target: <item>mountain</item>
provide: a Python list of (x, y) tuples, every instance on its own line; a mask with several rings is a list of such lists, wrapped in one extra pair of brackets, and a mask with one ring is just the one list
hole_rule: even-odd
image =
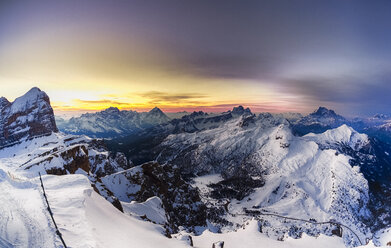
[[(209, 185), (209, 198), (223, 202), (214, 206), (224, 213), (218, 216), (223, 219), (212, 223), (220, 229), (227, 228), (225, 222), (232, 223), (231, 226), (241, 225), (245, 219), (260, 211), (264, 211), (304, 219), (315, 219), (319, 221), (327, 221), (333, 219), (352, 227), (362, 240), (371, 235), (364, 222), (372, 215), (367, 207), (369, 201), (367, 181), (359, 171), (359, 167), (352, 167), (349, 163), (349, 156), (337, 153), (335, 149), (330, 148), (325, 149), (324, 144), (345, 145), (357, 150), (367, 145), (369, 141), (366, 135), (359, 134), (347, 126), (342, 126), (324, 134), (299, 137), (294, 136), (287, 121), (269, 116), (259, 116), (251, 125), (245, 126), (241, 125), (243, 118), (234, 119), (215, 129), (192, 133), (183, 133), (168, 136), (156, 149), (160, 151), (157, 161), (161, 163), (168, 163), (178, 166), (184, 174), (197, 178), (204, 175), (221, 175), (222, 178)], [(301, 225), (293, 222), (282, 226), (278, 226), (263, 227), (271, 236), (285, 233), (294, 227), (301, 232), (313, 233), (326, 231), (315, 227), (308, 229)], [(346, 232), (344, 238), (346, 243), (355, 244), (360, 244), (352, 233)], [(243, 217), (232, 217), (240, 213)], [(228, 207), (223, 206), (228, 202)], [(295, 206), (301, 206), (298, 210)]]
[[(301, 137), (294, 135), (293, 125), (280, 116), (263, 113), (257, 116), (244, 111), (235, 117), (231, 111), (214, 116), (210, 116), (202, 112), (197, 112), (144, 132), (139, 136), (132, 136), (132, 143), (123, 146), (130, 149), (128, 155), (137, 163), (154, 159), (160, 164), (171, 164), (180, 169), (182, 176), (196, 182), (214, 175), (215, 179), (205, 185), (194, 183), (197, 187), (201, 186), (203, 203), (208, 207), (208, 221), (217, 230), (233, 230), (227, 227), (242, 225), (245, 219), (260, 211), (264, 211), (320, 221), (334, 220), (354, 228), (354, 233), (345, 229), (344, 239), (347, 244), (356, 245), (370, 237), (372, 232), (383, 228), (385, 223), (389, 223), (388, 217), (389, 205), (388, 198), (382, 200), (380, 192), (387, 192), (391, 185), (385, 180), (390, 174), (390, 157), (384, 156), (388, 149), (366, 135), (358, 132), (344, 124), (334, 129), (329, 128), (337, 122), (343, 122), (344, 118), (331, 111), (322, 108), (311, 115), (312, 120), (316, 118), (318, 123), (325, 120), (327, 130), (319, 134), (309, 134)], [(278, 228), (271, 225), (271, 229), (263, 227), (270, 235), (280, 239), (287, 233), (294, 236), (304, 232), (309, 234), (324, 233), (328, 231), (315, 226), (307, 227), (293, 223), (282, 225), (268, 219), (267, 223), (273, 222)], [(297, 234), (290, 232), (292, 228), (299, 230)], [(292, 206), (301, 205), (300, 212)], [(235, 214), (226, 208), (237, 211)], [(238, 218), (238, 213), (244, 217)]]
[(293, 129), (295, 133), (299, 135), (303, 135), (311, 132), (316, 133), (320, 133), (325, 131), (329, 129), (338, 127), (343, 124), (347, 124), (350, 122), (343, 117), (337, 114), (332, 110), (328, 109), (324, 107), (320, 107), (315, 111), (308, 115), (303, 117), (297, 121), (293, 123)]
[[(306, 213), (300, 218), (313, 219), (309, 213), (325, 213), (322, 218), (337, 220), (342, 223), (352, 223), (348, 226), (360, 226), (359, 230), (354, 231), (361, 237), (356, 239), (352, 233), (344, 238), (345, 242), (356, 245), (370, 237), (372, 233), (386, 227), (385, 223), (390, 223), (390, 198), (383, 196), (389, 194), (390, 184), (387, 178), (391, 178), (390, 147), (371, 136), (359, 133), (344, 123), (354, 123), (330, 110), (321, 108), (313, 113), (296, 121), (287, 121), (283, 116), (264, 113), (257, 116), (244, 111), (242, 115), (233, 115), (231, 111), (212, 116), (202, 112), (196, 112), (165, 124), (147, 130), (138, 135), (110, 141), (109, 148), (116, 142), (123, 143), (124, 153), (138, 163), (155, 159), (159, 164), (171, 164), (179, 168), (183, 176), (197, 182), (213, 175), (217, 179), (201, 186), (205, 193), (202, 197), (208, 209), (209, 222), (218, 230), (230, 230), (226, 225), (241, 225), (243, 222), (233, 222), (228, 218), (232, 213), (226, 210), (225, 202), (239, 201), (239, 212), (248, 218), (258, 208), (272, 212), (278, 210), (280, 205), (286, 207), (279, 210), (287, 215), (300, 216), (297, 212), (290, 212), (293, 207), (286, 199), (293, 194), (296, 201), (299, 197), (299, 192), (304, 192), (306, 202), (310, 197), (317, 207), (308, 204), (301, 208)], [(275, 233), (290, 233), (287, 229), (295, 227), (301, 232), (314, 233), (303, 227), (291, 223), (291, 226), (269, 231), (272, 237)], [(304, 127), (310, 126), (303, 133), (309, 133), (315, 129), (319, 134), (312, 133), (301, 137), (295, 136), (298, 123)], [(328, 208), (319, 203), (326, 199), (325, 195), (319, 196), (320, 192), (334, 192), (330, 195)], [(222, 201), (223, 205), (211, 207), (211, 202)], [(319, 170), (332, 173), (329, 179)], [(271, 191), (264, 190), (266, 185), (274, 185)], [(296, 166), (281, 169), (284, 164), (291, 164)], [(301, 174), (296, 171), (301, 166), (305, 168)], [(290, 190), (279, 191), (285, 187), (284, 182)], [(324, 232), (315, 227), (310, 227), (317, 232)], [(330, 162), (339, 166), (330, 168)], [(308, 172), (312, 170), (317, 170), (312, 175)], [(245, 206), (246, 200), (252, 204)], [(319, 126), (325, 131), (320, 133)], [(307, 182), (301, 184), (300, 179)], [(228, 204), (229, 208), (236, 205)], [(220, 214), (214, 216), (211, 212)], [(341, 172), (342, 167), (347, 171)], [(267, 203), (258, 203), (266, 200)], [(307, 160), (302, 157), (309, 156)]]
[(156, 125), (166, 123), (170, 120), (157, 106), (148, 112), (139, 113), (135, 111), (120, 110), (114, 107), (111, 107), (100, 112), (83, 114), (79, 117), (73, 117), (67, 121), (63, 119), (59, 119), (58, 125), (60, 130), (65, 133), (72, 134), (84, 134), (93, 137), (106, 138), (110, 138), (127, 135), (149, 128)]
[(189, 114), (189, 112), (185, 111), (181, 111), (183, 112), (169, 112), (165, 114), (171, 119), (178, 119), (183, 117), (184, 116)]
[[(358, 132), (345, 124), (332, 128), (341, 118), (333, 111), (321, 109), (306, 117), (301, 118), (297, 123), (312, 125), (316, 121), (329, 129), (323, 132), (295, 135), (295, 123), (279, 115), (264, 113), (257, 115), (240, 106), (220, 114), (208, 114), (201, 111), (143, 129), (130, 136), (113, 139), (108, 142), (123, 142), (130, 138), (124, 147), (126, 154), (108, 148), (103, 140), (59, 132), (49, 125), (55, 116), (48, 109), (48, 101), (29, 92), (12, 104), (2, 98), (0, 105), (5, 110), (17, 101), (19, 120), (29, 120), (29, 116), (44, 117), (37, 120), (18, 122), (48, 127), (46, 131), (17, 136), (0, 150), (0, 189), (3, 193), (1, 197), (0, 246), (5, 247), (25, 246), (62, 247), (50, 216), (52, 212), (68, 247), (122, 247), (126, 246), (149, 247), (210, 247), (225, 242), (233, 247), (261, 245), (303, 247), (356, 246), (364, 244), (370, 239), (377, 245), (385, 245), (391, 237), (387, 228), (391, 221), (391, 180), (391, 151), (389, 146), (375, 138)], [(133, 115), (154, 123), (164, 118), (164, 113), (156, 108), (147, 113), (139, 113), (111, 108), (101, 112), (84, 116), (101, 121), (105, 117), (111, 117), (115, 124), (120, 122), (113, 117)], [(47, 192), (43, 195), (39, 174)], [(33, 89), (40, 96), (47, 95), (37, 89)], [(48, 212), (46, 200), (52, 208)]]
[(2, 147), (24, 140), (43, 135), (47, 135), (53, 132), (57, 132), (57, 130), (52, 107), (51, 107), (49, 98), (46, 93), (37, 88), (33, 88), (24, 95), (15, 99), (11, 104), (5, 97), (0, 98), (0, 147)]
[(222, 125), (227, 121), (237, 118), (243, 115), (251, 119), (253, 115), (249, 109), (245, 109), (241, 106), (237, 106), (231, 111), (224, 112), (220, 114), (209, 114), (202, 111), (194, 112), (190, 114), (186, 115), (179, 119), (173, 119), (167, 123), (148, 128), (139, 132), (135, 132), (129, 135), (105, 141), (110, 150), (123, 152), (128, 157), (137, 164), (139, 164), (153, 160), (156, 158), (157, 154), (155, 154), (152, 148), (159, 144), (169, 135), (174, 133), (191, 132), (196, 132), (216, 128)]

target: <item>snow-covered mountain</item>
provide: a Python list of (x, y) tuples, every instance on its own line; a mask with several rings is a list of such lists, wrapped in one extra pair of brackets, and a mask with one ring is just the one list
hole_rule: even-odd
[[(294, 136), (286, 120), (261, 115), (248, 125), (243, 125), (245, 116), (229, 121), (220, 127), (195, 133), (183, 133), (170, 135), (156, 149), (161, 151), (156, 160), (161, 163), (169, 163), (181, 168), (183, 173), (198, 176), (217, 174), (223, 178), (210, 185), (208, 194), (211, 199), (219, 200), (216, 204), (224, 214), (220, 215), (222, 219), (212, 223), (219, 229), (227, 229), (226, 221), (234, 226), (241, 225), (249, 218), (260, 211), (309, 220), (314, 219), (318, 222), (326, 222), (333, 219), (352, 228), (359, 235), (359, 240), (347, 230), (343, 235), (347, 244), (357, 245), (372, 235), (364, 221), (372, 216), (367, 207), (369, 201), (368, 184), (359, 167), (352, 167), (349, 163), (349, 156), (342, 154), (331, 148), (325, 149), (325, 144), (343, 144), (357, 150), (367, 145), (369, 141), (366, 135), (359, 134), (345, 125), (318, 135), (314, 134), (302, 137)], [(324, 226), (310, 228), (294, 222), (275, 226), (266, 224), (276, 220), (267, 218), (264, 228), (272, 237), (274, 235), (281, 239), (293, 228), (298, 231), (292, 235), (298, 235), (302, 232), (312, 233), (327, 232)], [(217, 189), (219, 193), (213, 193)], [(232, 192), (228, 194), (223, 191)]]
[[(287, 121), (283, 116), (264, 113), (257, 116), (247, 112), (235, 115), (231, 111), (218, 115), (210, 116), (202, 112), (197, 112), (146, 131), (138, 136), (132, 136), (132, 143), (126, 143), (126, 137), (121, 140), (129, 150), (127, 155), (138, 162), (155, 160), (161, 164), (171, 164), (179, 168), (183, 175), (197, 181), (204, 177), (208, 178), (213, 174), (216, 179), (202, 186), (204, 203), (208, 208), (208, 212), (221, 213), (217, 215), (209, 214), (209, 224), (217, 230), (232, 230), (226, 226), (239, 226), (254, 213), (261, 211), (268, 211), (287, 216), (299, 216), (304, 219), (320, 219), (310, 215), (321, 216), (321, 220), (326, 221), (331, 219), (357, 229), (345, 231), (345, 242), (355, 245), (365, 242), (366, 238), (371, 238), (371, 233), (382, 228), (390, 222), (388, 213), (390, 204), (388, 197), (381, 197), (382, 192), (388, 194), (391, 185), (384, 179), (390, 176), (391, 162), (389, 148), (368, 136), (360, 133), (343, 123), (348, 121), (331, 110), (321, 108), (308, 117), (304, 117), (297, 122)], [(271, 236), (278, 234), (277, 238), (283, 238), (285, 234), (298, 235), (302, 232), (312, 233), (316, 232), (325, 233), (324, 226), (307, 226), (294, 223), (277, 228), (272, 225), (272, 231), (268, 231)], [(326, 130), (317, 134), (311, 133), (302, 137), (294, 135), (297, 123), (310, 126), (308, 130), (321, 126)], [(292, 233), (289, 228), (297, 228), (299, 234)], [(236, 210), (236, 215), (229, 211), (230, 206)], [(233, 200), (239, 201), (237, 205), (232, 204)], [(296, 205), (302, 206), (297, 213)], [(231, 214), (236, 216), (232, 221)], [(245, 216), (242, 220), (238, 215)]]
[(111, 107), (103, 111), (94, 113), (88, 113), (84, 114), (79, 117), (73, 117), (68, 120), (69, 121), (59, 118), (58, 125), (59, 130), (68, 134), (83, 134), (91, 137), (106, 138), (118, 137), (119, 136), (128, 135), (135, 132), (139, 132), (143, 130), (159, 124), (167, 123), (170, 119), (157, 107), (148, 112), (143, 112), (139, 113), (135, 111), (120, 110), (114, 107)]
[[(390, 149), (382, 143), (344, 124), (332, 129), (333, 118), (338, 121), (341, 117), (330, 111), (321, 110), (312, 115), (310, 123), (319, 115), (326, 120), (329, 130), (298, 136), (292, 128), (295, 124), (281, 116), (264, 113), (257, 115), (240, 106), (221, 114), (194, 113), (141, 130), (131, 136), (110, 140), (116, 143), (132, 137), (134, 141), (126, 143), (130, 160), (123, 153), (110, 151), (102, 140), (81, 135), (63, 134), (50, 124), (54, 117), (46, 94), (35, 88), (13, 103), (2, 100), (0, 104), (7, 114), (12, 105), (19, 106), (16, 124), (33, 128), (36, 124), (47, 128), (45, 132), (32, 132), (19, 136), (14, 134), (12, 141), (4, 140), (6, 145), (0, 149), (0, 188), (4, 194), (0, 206), (0, 247), (62, 247), (46, 204), (45, 194), (63, 238), (69, 247), (190, 247), (209, 247), (225, 242), (227, 247), (257, 247), (264, 244), (273, 247), (330, 247), (357, 246), (371, 239), (378, 245), (385, 245), (391, 238), (386, 227), (391, 223), (389, 194), (391, 170)], [(159, 122), (164, 114), (157, 108), (145, 114), (119, 110), (114, 108), (92, 115), (97, 121), (105, 117), (124, 116), (114, 121), (118, 125), (128, 114), (152, 123)], [(38, 176), (40, 172), (46, 191), (44, 196)], [(302, 117), (301, 123), (310, 118)], [(36, 120), (29, 116), (42, 117)]]
[(332, 128), (337, 128), (343, 124), (347, 124), (350, 122), (340, 115), (336, 114), (333, 110), (328, 109), (324, 107), (320, 107), (315, 111), (308, 115), (303, 117), (294, 123), (293, 128), (294, 132), (300, 135), (306, 134), (311, 132), (316, 133), (320, 133)]

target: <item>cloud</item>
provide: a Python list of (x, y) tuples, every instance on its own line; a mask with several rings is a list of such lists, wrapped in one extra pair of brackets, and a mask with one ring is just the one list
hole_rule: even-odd
[(179, 93), (177, 94), (158, 91), (149, 91), (143, 93), (137, 94), (140, 96), (146, 99), (148, 99), (148, 102), (152, 104), (163, 103), (169, 103), (174, 104), (183, 103), (187, 104), (191, 103), (194, 104), (198, 104), (202, 102), (198, 100), (204, 98), (208, 97), (208, 95), (197, 93)]
[(325, 105), (329, 107), (338, 108), (343, 114), (361, 114), (370, 115), (379, 112), (389, 113), (389, 107), (391, 104), (391, 99), (389, 95), (391, 91), (391, 73), (385, 72), (376, 72), (375, 74), (367, 75), (351, 75), (340, 76), (330, 75), (327, 77), (296, 77), (281, 79), (277, 83), (280, 90), (284, 92), (290, 92), (300, 97), (300, 101), (314, 107), (317, 105)]
[(131, 104), (124, 102), (116, 101), (104, 99), (100, 100), (86, 100), (77, 99), (73, 100), (79, 103), (85, 104), (98, 105), (115, 105), (124, 106), (128, 106)]

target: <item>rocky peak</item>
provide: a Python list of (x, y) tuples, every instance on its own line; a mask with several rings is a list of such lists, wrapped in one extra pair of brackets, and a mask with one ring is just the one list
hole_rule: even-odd
[(145, 121), (152, 123), (164, 123), (169, 121), (169, 119), (164, 113), (164, 112), (157, 107), (154, 107), (154, 108), (145, 114)]
[(186, 116), (186, 117), (184, 115), (183, 119), (185, 117), (185, 118), (188, 117), (193, 118), (208, 116), (208, 114), (202, 111), (194, 111), (194, 112), (189, 115)]
[(325, 107), (320, 107), (310, 115), (313, 115), (311, 116), (328, 117), (336, 117), (336, 118), (340, 117), (340, 116), (336, 114), (334, 110), (328, 109)]
[(232, 111), (231, 112), (232, 114), (237, 115), (249, 114), (251, 115), (252, 113), (250, 109), (248, 108), (244, 109), (244, 107), (240, 105), (238, 107), (234, 107)]
[(0, 111), (2, 111), (2, 109), (10, 105), (11, 104), (5, 97), (1, 97), (0, 100)]
[(117, 114), (121, 111), (116, 107), (110, 107), (106, 109), (102, 112), (112, 114)]
[(34, 87), (22, 96), (17, 98), (11, 103), (6, 99), (4, 97), (0, 99), (1, 112), (0, 119), (0, 146), (5, 146), (19, 141), (37, 136), (49, 134), (58, 131), (55, 121), (53, 110), (50, 104), (50, 100), (46, 93), (42, 91), (38, 88)]
[(148, 114), (160, 115), (164, 115), (163, 111), (158, 108), (159, 107), (155, 107), (147, 113), (150, 113)]

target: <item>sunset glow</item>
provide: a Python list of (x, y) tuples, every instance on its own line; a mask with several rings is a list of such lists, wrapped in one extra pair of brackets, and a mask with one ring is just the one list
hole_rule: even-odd
[[(174, 4), (148, 3), (141, 1), (121, 1), (114, 3), (106, 1), (45, 1), (20, 3), (1, 1), (0, 6), (0, 85), (4, 96), (11, 100), (36, 85), (50, 95), (56, 113), (76, 113), (101, 110), (111, 106), (126, 109), (144, 111), (157, 106), (168, 112), (200, 110), (211, 111), (225, 111), (238, 104), (248, 106), (256, 112), (311, 112), (315, 106), (324, 105), (348, 114), (372, 114), (383, 108), (375, 101), (379, 96), (386, 101), (390, 83), (387, 83), (390, 52), (386, 49), (379, 53), (377, 49), (386, 46), (388, 38), (378, 31), (386, 21), (377, 23), (365, 22), (359, 12), (347, 16), (345, 12), (338, 13), (337, 9), (352, 9), (343, 3), (337, 8), (332, 4), (325, 6), (294, 5), (285, 7), (304, 9), (312, 8), (305, 16), (294, 11), (279, 14), (278, 20), (273, 13), (284, 12), (278, 4), (262, 4), (256, 1), (243, 5), (231, 3), (221, 8), (219, 4), (196, 3), (187, 5), (179, 2)], [(362, 105), (361, 99), (366, 96), (374, 100)], [(380, 9), (376, 13), (388, 18), (387, 12)], [(355, 28), (364, 24), (369, 26), (354, 33)], [(356, 22), (356, 14), (362, 22)]]

